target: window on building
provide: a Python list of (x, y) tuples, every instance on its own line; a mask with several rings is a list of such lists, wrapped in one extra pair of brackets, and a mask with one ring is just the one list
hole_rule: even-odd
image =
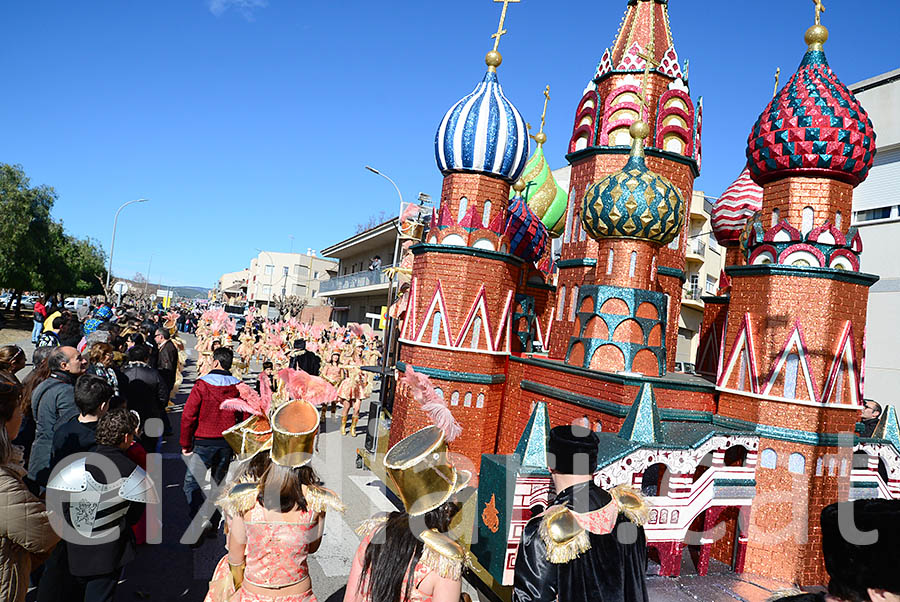
[(432, 327), (431, 340), (431, 344), (438, 344), (441, 324), (441, 312), (435, 312), (433, 319)]
[(792, 352), (787, 358), (784, 368), (784, 392), (783, 397), (790, 399), (795, 399), (796, 397), (797, 380), (799, 367), (799, 356)]
[(486, 200), (483, 206), (483, 210), (482, 221), (485, 227), (489, 226), (490, 215), (492, 204), (490, 200)]
[(863, 222), (891, 218), (893, 207), (882, 207), (879, 208), (856, 212), (856, 222)]
[(791, 473), (800, 474), (804, 474), (806, 461), (804, 456), (799, 453), (792, 453), (789, 457), (789, 461), (788, 468)]
[(485, 396), (483, 393), (479, 393), (476, 399), (476, 408), (483, 408), (484, 406)]
[(835, 224), (834, 224), (837, 229), (840, 229), (842, 226), (842, 213), (841, 211), (837, 211), (835, 215)]
[(762, 468), (772, 469), (776, 468), (777, 462), (777, 454), (772, 448), (767, 448), (762, 451), (759, 455), (759, 466)]
[(451, 396), (450, 405), (453, 406), (458, 406), (459, 404), (459, 399), (460, 395), (459, 391), (454, 391)]
[(780, 212), (778, 208), (774, 208), (771, 215), (771, 227), (773, 227), (777, 225), (780, 221)]
[(814, 219), (814, 211), (812, 207), (808, 206), (802, 210), (801, 226), (801, 230), (802, 234), (806, 235), (813, 229)]
[(712, 295), (716, 294), (717, 286), (717, 279), (711, 276), (707, 275), (706, 278), (706, 293)]
[(557, 312), (557, 320), (564, 320), (565, 318), (564, 313), (566, 297), (566, 286), (562, 285), (560, 288), (558, 305)]
[(720, 246), (715, 236), (711, 235), (709, 238), (709, 249), (716, 253), (720, 253)]
[(274, 273), (274, 265), (266, 264), (264, 270), (265, 275), (273, 275)]
[(319, 273), (318, 271), (314, 271), (313, 275), (313, 279), (318, 280), (319, 278)]
[(579, 292), (579, 287), (575, 286), (572, 290), (572, 295), (570, 303), (569, 312), (569, 318), (568, 318), (570, 322), (574, 321), (576, 312)]
[(470, 347), (473, 349), (477, 349), (479, 343), (482, 325), (482, 321), (480, 317), (476, 317), (473, 322), (472, 329), (471, 343)]
[(636, 251), (632, 251), (630, 255), (629, 272), (629, 277), (632, 278), (635, 276), (637, 253)]
[(461, 197), (459, 204), (457, 222), (461, 222), (464, 218), (468, 209), (468, 201), (467, 197)]
[(298, 296), (306, 296), (306, 286), (302, 284), (294, 284), (292, 294)]
[(272, 290), (272, 289), (271, 285), (264, 285), (262, 291), (263, 296), (267, 297), (267, 298), (271, 296)]
[(608, 275), (612, 273), (613, 266), (614, 260), (614, 250), (609, 248), (608, 252), (607, 263), (607, 267), (606, 274)]
[(467, 392), (464, 397), (463, 407), (470, 407), (472, 406), (472, 402), (473, 396), (471, 392)]

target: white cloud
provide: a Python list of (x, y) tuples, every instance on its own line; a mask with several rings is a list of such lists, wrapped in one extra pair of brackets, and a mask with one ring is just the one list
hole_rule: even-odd
[(253, 20), (253, 11), (259, 9), (266, 7), (268, 4), (268, 0), (207, 0), (207, 4), (210, 12), (216, 16), (220, 16), (230, 9), (233, 9), (242, 14), (247, 20)]

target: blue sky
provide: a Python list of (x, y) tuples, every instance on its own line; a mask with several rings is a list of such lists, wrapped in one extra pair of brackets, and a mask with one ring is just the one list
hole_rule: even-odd
[[(34, 183), (54, 185), (60, 196), (54, 212), (74, 235), (95, 237), (108, 249), (114, 211), (123, 201), (146, 196), (151, 202), (126, 208), (120, 217), (113, 272), (127, 276), (146, 271), (152, 254), (151, 280), (182, 285), (211, 286), (222, 272), (243, 268), (259, 248), (282, 251), (311, 248), (320, 249), (347, 236), (372, 213), (396, 211), (396, 193), (386, 181), (364, 170), (369, 163), (394, 178), (409, 201), (421, 190), (439, 199), (441, 178), (434, 161), (433, 136), (444, 111), (480, 81), (501, 7), (487, 0), (394, 0), (390, 2), (283, 0), (97, 0), (90, 2), (50, 1), (5, 3), (2, 8), (3, 93), (0, 97), (0, 161), (22, 164)], [(756, 2), (670, 0), (671, 25), (680, 59), (689, 59), (692, 97), (704, 96), (704, 164), (695, 188), (717, 196), (742, 170), (747, 133), (771, 96), (775, 66), (782, 68), (782, 83), (794, 72), (804, 52), (803, 32), (813, 22), (813, 3), (805, 0), (760, 0)], [(544, 85), (551, 84), (546, 153), (553, 168), (562, 166), (577, 103), (605, 48), (612, 43), (627, 0), (524, 0), (510, 6), (499, 74), (506, 94), (532, 124), (539, 121)], [(824, 21), (832, 34), (825, 51), (838, 76), (848, 84), (900, 67), (896, 36), (900, 4), (883, 0), (826, 2)]]

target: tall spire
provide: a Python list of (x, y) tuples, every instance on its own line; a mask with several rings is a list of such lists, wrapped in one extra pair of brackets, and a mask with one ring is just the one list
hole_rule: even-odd
[(636, 52), (647, 52), (652, 44), (651, 51), (656, 62), (661, 63), (668, 50), (674, 45), (669, 23), (667, 0), (629, 0), (627, 9), (614, 44), (611, 49), (612, 53), (611, 58), (613, 65), (620, 65), (628, 53), (637, 54), (631, 52), (633, 47), (637, 45)]
[(496, 72), (496, 68), (502, 63), (502, 56), (498, 50), (501, 37), (509, 32), (504, 27), (508, 6), (511, 3), (517, 3), (522, 0), (494, 0), (494, 2), (502, 2), (503, 6), (497, 32), (491, 35), (494, 40), (493, 49), (487, 53), (485, 59), (489, 72)]

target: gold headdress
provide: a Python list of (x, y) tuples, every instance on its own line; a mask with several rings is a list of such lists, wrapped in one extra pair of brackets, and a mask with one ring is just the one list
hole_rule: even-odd
[(295, 400), (282, 405), (272, 414), (271, 421), (273, 434), (272, 439), (271, 460), (276, 464), (289, 467), (300, 467), (309, 463), (313, 456), (315, 439), (319, 426), (319, 414), (316, 408), (309, 402), (302, 400)]
[(437, 508), (450, 499), (453, 494), (466, 487), (472, 476), (469, 471), (455, 469), (447, 456), (448, 451), (443, 432), (435, 426), (429, 426), (401, 440), (388, 451), (384, 459), (384, 465), (390, 478), (394, 484), (408, 514), (415, 516), (419, 516)]

